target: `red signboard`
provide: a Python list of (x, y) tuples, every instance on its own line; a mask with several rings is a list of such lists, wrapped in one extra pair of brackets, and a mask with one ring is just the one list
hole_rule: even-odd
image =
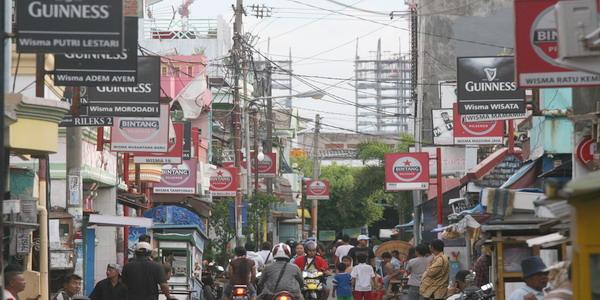
[(515, 36), (516, 82), (521, 87), (537, 88), (600, 85), (600, 76), (588, 73), (571, 70), (561, 67), (554, 61), (558, 56), (558, 38), (557, 23), (555, 17), (554, 6), (559, 0), (515, 0), (514, 4), (515, 14)]
[(153, 186), (153, 192), (157, 194), (195, 194), (197, 185), (197, 159), (189, 159), (180, 164), (166, 164), (162, 166), (161, 175), (161, 182)]
[[(264, 153), (264, 160), (258, 160), (258, 173), (259, 177), (272, 178), (276, 176), (277, 172), (277, 157), (276, 153)], [(252, 173), (255, 174), (256, 170), (254, 165), (255, 159), (255, 152), (251, 152), (251, 157)], [(246, 165), (244, 161), (244, 166)]]
[(502, 144), (504, 133), (504, 121), (490, 121), (470, 122), (466, 122), (465, 117), (459, 114), (457, 106), (455, 103), (453, 111), (454, 117), (453, 116), (454, 128), (454, 143), (458, 145), (470, 145), (493, 144)]
[(325, 200), (329, 199), (329, 195), (330, 191), (329, 181), (325, 180), (308, 180), (306, 183), (306, 199), (311, 200)]
[(579, 161), (584, 165), (588, 163), (594, 159), (594, 154), (596, 151), (596, 140), (593, 139), (589, 136), (585, 136), (579, 143), (576, 150), (576, 156)]
[(391, 191), (418, 190), (427, 190), (429, 185), (429, 154), (426, 152), (416, 152), (412, 153), (397, 153), (385, 154), (385, 191)]
[(234, 167), (220, 167), (213, 171), (210, 177), (210, 190), (213, 196), (235, 196), (238, 186), (239, 186), (238, 169)]
[(180, 123), (173, 123), (174, 128), (175, 136), (169, 136), (168, 152), (160, 153), (144, 152), (138, 153), (134, 153), (134, 163), (151, 164), (182, 164), (183, 149), (184, 139), (183, 140), (184, 130), (184, 124)]

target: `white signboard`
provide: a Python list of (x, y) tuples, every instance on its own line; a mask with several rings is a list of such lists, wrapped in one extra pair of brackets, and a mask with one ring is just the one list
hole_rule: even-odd
[[(469, 160), (468, 157), (477, 157), (477, 148), (471, 147), (459, 147), (447, 146), (445, 147), (441, 147), (442, 165), (443, 175), (448, 175), (465, 174), (468, 170), (476, 165), (476, 160)], [(429, 163), (430, 177), (434, 177), (437, 176), (437, 167), (435, 157), (437, 147), (423, 147), (421, 151), (429, 153), (430, 158)], [(414, 147), (411, 147), (409, 151), (415, 151)]]
[(444, 109), (452, 109), (453, 104), (457, 102), (456, 85), (456, 81), (439, 81), (439, 90), (440, 108)]
[(439, 145), (454, 145), (453, 120), (453, 113), (452, 109), (433, 109), (432, 112), (433, 136), (434, 144)]

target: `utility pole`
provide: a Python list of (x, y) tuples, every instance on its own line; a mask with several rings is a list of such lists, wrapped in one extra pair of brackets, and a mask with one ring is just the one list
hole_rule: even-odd
[[(242, 35), (242, 26), (243, 0), (236, 0), (234, 29), (233, 40), (232, 58), (234, 69), (234, 92), (232, 121), (233, 133), (234, 157), (234, 165), (238, 172), (238, 177), (241, 173), (241, 164), (242, 160), (241, 145), (241, 111), (240, 88), (239, 84), (240, 76), (240, 60), (243, 59), (241, 43)], [(234, 203), (235, 208), (236, 244), (241, 247), (242, 243), (242, 194), (241, 187), (238, 185)]]
[[(410, 53), (411, 57), (411, 97), (414, 104), (414, 121), (415, 149), (416, 152), (421, 152), (422, 146), (422, 116), (421, 112), (422, 108), (422, 103), (418, 99), (417, 91), (418, 69), (418, 46), (417, 41), (418, 21), (416, 0), (412, 0), (409, 6), (411, 19), (410, 23), (411, 37), (411, 49)], [(418, 190), (413, 192), (413, 213), (414, 227), (413, 229), (415, 244), (419, 244), (421, 240), (421, 210), (419, 206), (422, 201), (422, 191)]]
[[(0, 0), (0, 7), (4, 10), (0, 13), (1, 39), (2, 45), (0, 45), (1, 50), (0, 59), (0, 131), (0, 140), (2, 143), (0, 146), (0, 196), (1, 206), (5, 198), (6, 184), (8, 176), (8, 164), (6, 160), (6, 149), (4, 145), (5, 135), (5, 101), (4, 96), (9, 86), (10, 81), (11, 47), (11, 41), (7, 33), (12, 32), (11, 27), (11, 1), (4, 0)], [(0, 218), (0, 278), (0, 282), (4, 282), (4, 266), (3, 262), (4, 252), (4, 227), (3, 218)], [(0, 297), (4, 298), (4, 288), (0, 292)], [(4, 209), (0, 206), (0, 210)]]
[[(272, 97), (271, 74), (272, 74), (270, 62), (267, 62), (265, 71), (266, 71), (265, 87), (266, 101), (266, 136), (265, 153), (272, 153), (273, 151), (272, 147), (273, 143), (273, 132), (274, 118), (272, 108)], [(267, 186), (267, 192), (270, 196), (273, 192), (273, 183), (272, 178), (264, 178)]]
[[(318, 152), (319, 148), (318, 144), (319, 144), (320, 120), (320, 115), (316, 113), (315, 120), (315, 128), (313, 144), (313, 180), (318, 180), (320, 175), (319, 162), (319, 156)], [(311, 211), (312, 217), (312, 235), (317, 238), (318, 226), (318, 200), (312, 200), (312, 213)]]

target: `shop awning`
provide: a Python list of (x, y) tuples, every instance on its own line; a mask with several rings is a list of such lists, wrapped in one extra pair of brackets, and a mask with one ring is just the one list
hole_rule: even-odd
[(551, 247), (566, 242), (570, 239), (560, 233), (551, 233), (553, 234), (548, 234), (546, 235), (533, 238), (527, 240), (528, 247), (539, 246), (546, 248), (547, 247)]
[(153, 220), (149, 218), (139, 217), (116, 216), (112, 216), (95, 214), (89, 214), (89, 223), (94, 224), (100, 226), (133, 226), (147, 228), (151, 228), (153, 225)]

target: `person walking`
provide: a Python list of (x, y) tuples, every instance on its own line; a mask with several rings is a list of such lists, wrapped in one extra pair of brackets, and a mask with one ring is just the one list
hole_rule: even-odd
[(372, 249), (368, 247), (369, 237), (365, 235), (359, 235), (357, 239), (358, 239), (358, 245), (352, 248), (348, 251), (348, 255), (353, 259), (354, 266), (358, 264), (357, 256), (361, 253), (367, 255), (367, 262), (373, 267), (375, 267), (375, 255)]
[(22, 268), (17, 265), (13, 267), (9, 266), (5, 268), (4, 277), (4, 300), (19, 300), (18, 294), (25, 290), (26, 285), (26, 281), (23, 275)]
[(340, 262), (336, 266), (337, 272), (333, 280), (333, 287), (332, 296), (339, 300), (353, 300), (352, 289), (352, 278), (351, 274), (346, 272), (346, 264)]
[(256, 275), (257, 271), (255, 261), (247, 256), (246, 248), (239, 246), (234, 249), (235, 257), (230, 263), (227, 272), (229, 280), (229, 284), (224, 289), (225, 300), (230, 299), (233, 286), (238, 285), (245, 285), (247, 288), (249, 298), (252, 300), (256, 299), (256, 291), (252, 283), (256, 281)]
[(430, 261), (426, 256), (428, 251), (426, 246), (422, 244), (418, 244), (415, 250), (416, 257), (408, 261), (407, 265), (406, 270), (410, 275), (407, 283), (408, 287), (408, 300), (421, 300), (425, 299), (419, 294), (419, 289), (421, 282), (421, 278), (427, 267)]
[(303, 285), (303, 280), (301, 271), (295, 264), (289, 263), (289, 261), (291, 254), (291, 250), (288, 245), (281, 243), (274, 246), (271, 252), (274, 260), (272, 264), (267, 265), (263, 271), (262, 276), (259, 281), (258, 286), (261, 291), (260, 295), (257, 298), (261, 300), (271, 300), (273, 296), (282, 291), (288, 291), (294, 300), (299, 300), (303, 299), (301, 289)]
[(120, 277), (122, 271), (122, 267), (117, 264), (108, 264), (106, 271), (106, 278), (98, 282), (93, 290), (89, 296), (90, 300), (121, 300), (127, 299), (127, 290), (123, 283), (121, 282)]
[(334, 254), (335, 262), (336, 266), (341, 261), (343, 257), (348, 255), (348, 252), (355, 246), (353, 246), (349, 244), (350, 240), (350, 238), (346, 233), (344, 236), (343, 234), (341, 241), (341, 245), (337, 246)]
[(63, 283), (63, 288), (59, 290), (57, 294), (51, 299), (55, 300), (71, 300), (77, 295), (81, 292), (82, 277), (76, 274), (69, 274), (65, 276)]
[(436, 239), (431, 242), (429, 247), (433, 257), (422, 277), (419, 291), (422, 296), (428, 299), (443, 299), (446, 297), (449, 280), (449, 262), (448, 257), (443, 253), (444, 245), (443, 241)]
[(539, 256), (532, 256), (526, 258), (521, 261), (522, 272), (524, 281), (526, 285), (519, 288), (512, 292), (508, 300), (541, 300), (544, 296), (543, 290), (548, 285), (548, 273), (546, 266)]
[(351, 274), (352, 279), (353, 291), (353, 296), (354, 300), (370, 300), (372, 291), (376, 284), (375, 280), (376, 276), (372, 266), (367, 263), (367, 258), (368, 256), (363, 253), (358, 253), (357, 258), (358, 264), (354, 266)]
[(123, 267), (122, 276), (122, 282), (127, 288), (127, 300), (158, 300), (159, 296), (158, 287), (167, 299), (173, 299), (170, 294), (169, 288), (163, 266), (151, 260), (150, 256), (152, 252), (152, 246), (146, 242), (138, 242), (135, 249), (134, 258)]

